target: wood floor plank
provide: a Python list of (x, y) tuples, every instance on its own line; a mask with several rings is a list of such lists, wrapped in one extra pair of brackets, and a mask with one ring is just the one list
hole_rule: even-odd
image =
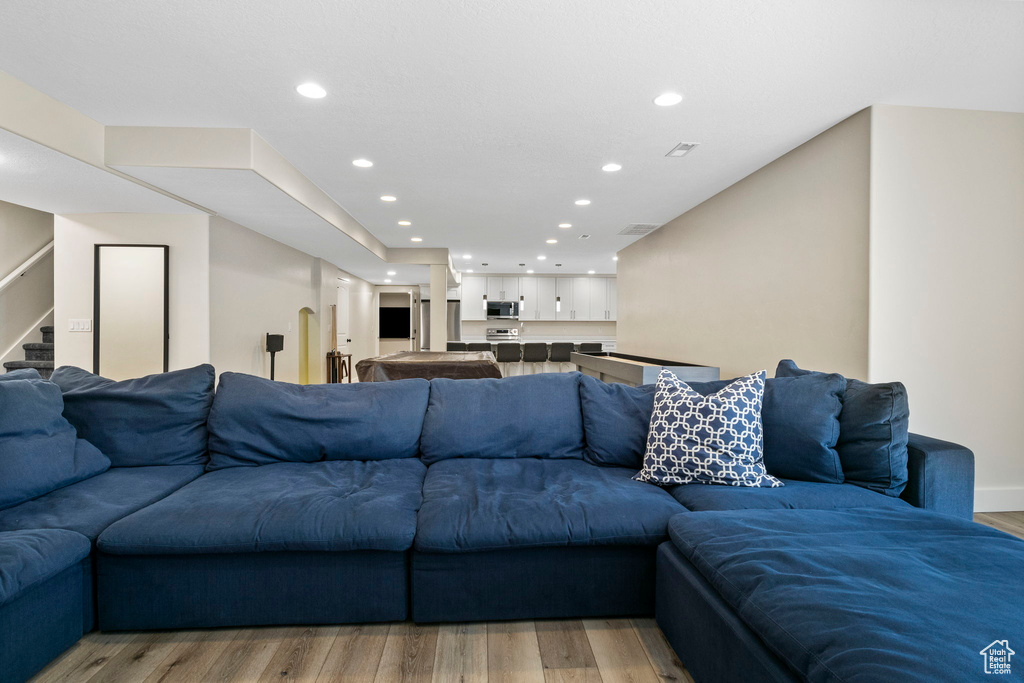
[(629, 619), (596, 619), (582, 621), (604, 683), (659, 683), (659, 679), (654, 670), (635, 632)]
[(183, 639), (156, 668), (149, 676), (144, 679), (144, 683), (190, 683), (201, 679), (207, 674), (213, 663), (224, 649), (238, 634), (239, 630), (223, 629), (196, 631), (193, 638)]
[(488, 683), (543, 683), (545, 679), (534, 622), (529, 621), (487, 623)]
[(535, 621), (535, 627), (546, 683), (602, 683), (602, 678), (583, 624), (580, 620)]
[(1016, 517), (1021, 513), (975, 513), (975, 521), (1024, 539), (1024, 518)]
[(683, 665), (653, 618), (633, 618), (631, 623), (656, 675), (663, 681), (678, 681), (684, 683), (694, 683), (693, 679)]
[(487, 628), (485, 623), (458, 623), (439, 626), (432, 682), (437, 683), (486, 683), (488, 674), (487, 649)]
[(387, 638), (389, 628), (387, 624), (370, 624), (366, 625), (350, 625), (342, 626), (321, 669), (317, 680), (327, 683), (333, 681), (344, 681), (348, 683), (372, 683), (375, 679)]
[(264, 671), (280, 646), (294, 630), (287, 627), (245, 628), (228, 644), (213, 663), (203, 680), (212, 683), (248, 683), (257, 679)]
[(292, 628), (286, 640), (282, 642), (260, 677), (258, 681), (284, 681), (307, 682), (315, 681), (339, 631), (339, 626), (309, 626)]
[(57, 659), (52, 662), (32, 679), (32, 683), (65, 683), (87, 681), (115, 655), (137, 637), (138, 633), (115, 633), (107, 634), (95, 632), (86, 635)]
[(200, 632), (194, 631), (142, 632), (109, 660), (88, 680), (92, 683), (137, 683), (143, 680), (158, 667), (161, 662), (181, 643), (195, 639)]
[(411, 622), (391, 624), (374, 683), (428, 683), (432, 680), (438, 633), (438, 625), (417, 625)]

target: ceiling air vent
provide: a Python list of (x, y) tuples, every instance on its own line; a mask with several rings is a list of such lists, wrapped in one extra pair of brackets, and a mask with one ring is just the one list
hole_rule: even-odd
[(590, 235), (588, 234), (582, 234), (577, 238), (582, 240), (589, 239), (590, 237)]
[(700, 143), (685, 143), (680, 143), (669, 151), (666, 155), (668, 157), (683, 157)]
[(649, 234), (661, 226), (660, 224), (642, 223), (633, 223), (628, 225), (617, 234), (621, 235), (640, 236)]

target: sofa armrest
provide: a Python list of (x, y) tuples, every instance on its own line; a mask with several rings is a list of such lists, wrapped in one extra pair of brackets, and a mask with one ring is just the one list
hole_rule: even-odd
[(974, 453), (969, 449), (957, 444), (911, 433), (908, 444), (908, 482), (900, 497), (917, 507), (966, 519), (973, 519), (974, 489)]

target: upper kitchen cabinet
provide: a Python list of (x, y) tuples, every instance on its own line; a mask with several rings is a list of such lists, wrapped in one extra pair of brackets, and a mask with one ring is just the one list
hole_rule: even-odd
[(573, 298), (574, 278), (556, 278), (556, 320), (574, 320)]
[(486, 320), (486, 307), (484, 301), (484, 297), (487, 293), (488, 278), (480, 277), (462, 276), (461, 317), (462, 321)]
[(518, 301), (520, 296), (519, 289), (519, 277), (499, 277), (495, 276), (486, 278), (488, 300), (495, 301)]
[(537, 282), (537, 306), (538, 320), (556, 320), (556, 278), (549, 277), (536, 278)]
[(520, 315), (520, 320), (556, 320), (556, 277), (522, 277), (519, 282), (519, 294), (521, 298)]

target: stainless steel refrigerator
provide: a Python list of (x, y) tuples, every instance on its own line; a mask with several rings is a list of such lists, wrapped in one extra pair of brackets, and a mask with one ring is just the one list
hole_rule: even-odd
[[(447, 331), (448, 341), (461, 341), (461, 302), (457, 300), (448, 300), (446, 304), (447, 308)], [(446, 348), (433, 349), (430, 345), (430, 300), (421, 300), (421, 350), (445, 351)]]

